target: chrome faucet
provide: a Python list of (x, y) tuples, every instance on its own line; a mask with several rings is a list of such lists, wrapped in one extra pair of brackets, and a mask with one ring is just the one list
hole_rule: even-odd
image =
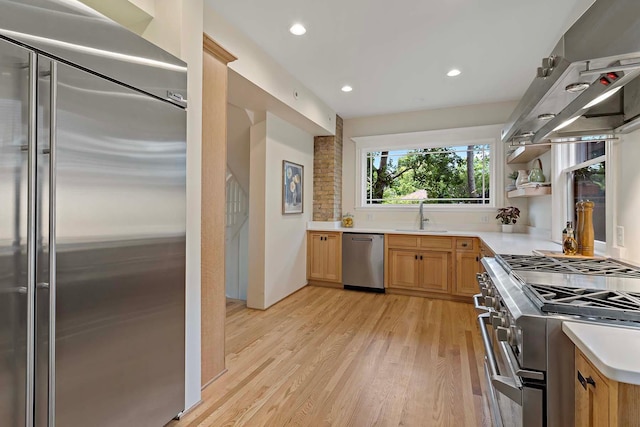
[(424, 212), (423, 205), (425, 201), (425, 199), (421, 199), (419, 203), (419, 228), (420, 230), (424, 230), (424, 223), (427, 222), (427, 224), (429, 220), (428, 218), (424, 219)]

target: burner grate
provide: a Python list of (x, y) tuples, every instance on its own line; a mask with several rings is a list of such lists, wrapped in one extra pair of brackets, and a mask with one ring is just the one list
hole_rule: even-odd
[(611, 259), (577, 259), (527, 255), (501, 255), (496, 256), (501, 265), (508, 271), (534, 271), (554, 273), (580, 274), (594, 276), (605, 276), (640, 279), (640, 269)]
[(547, 312), (567, 314), (576, 314), (585, 316), (621, 320), (627, 320), (640, 322), (640, 294), (616, 291), (566, 287), (553, 285), (533, 284), (525, 284), (525, 289), (538, 302), (542, 312)]

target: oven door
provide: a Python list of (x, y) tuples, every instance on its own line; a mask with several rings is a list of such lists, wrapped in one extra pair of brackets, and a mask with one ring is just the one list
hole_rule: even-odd
[(485, 371), (489, 392), (490, 409), (494, 425), (498, 427), (540, 427), (545, 425), (544, 396), (544, 385), (532, 386), (523, 381), (522, 375), (530, 376), (537, 374), (543, 379), (543, 373), (525, 372), (519, 369), (516, 358), (511, 349), (507, 344), (498, 340), (492, 331), (489, 312), (478, 316), (479, 323), (485, 351)]

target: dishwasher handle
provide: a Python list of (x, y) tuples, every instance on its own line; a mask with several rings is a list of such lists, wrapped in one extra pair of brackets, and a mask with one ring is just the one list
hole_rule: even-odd
[(352, 236), (351, 241), (362, 242), (371, 242), (374, 240), (371, 238), (359, 238), (353, 237)]

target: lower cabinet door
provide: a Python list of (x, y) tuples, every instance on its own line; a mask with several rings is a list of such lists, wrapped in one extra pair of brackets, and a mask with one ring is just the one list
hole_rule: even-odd
[(477, 283), (476, 275), (480, 270), (479, 254), (471, 252), (458, 252), (456, 255), (456, 274), (453, 288), (454, 294), (462, 296), (472, 296), (478, 293), (479, 289)]
[(389, 265), (389, 287), (393, 287), (415, 289), (419, 289), (419, 281), (418, 256), (416, 251), (409, 251), (392, 249), (388, 251), (390, 256)]
[(447, 293), (449, 292), (450, 262), (450, 252), (425, 251), (418, 254), (418, 262), (420, 275), (419, 288), (426, 291)]
[(308, 244), (308, 257), (307, 261), (308, 265), (308, 278), (313, 279), (320, 280), (324, 279), (325, 262), (324, 249), (324, 235), (319, 233), (309, 233), (308, 236), (309, 241)]
[(575, 408), (575, 427), (602, 427), (610, 425), (610, 420), (609, 387), (607, 382), (587, 361), (581, 352), (576, 351), (576, 359)]
[(324, 249), (324, 279), (328, 281), (341, 282), (342, 278), (341, 274), (342, 254), (342, 247), (341, 234), (336, 233), (325, 234)]

